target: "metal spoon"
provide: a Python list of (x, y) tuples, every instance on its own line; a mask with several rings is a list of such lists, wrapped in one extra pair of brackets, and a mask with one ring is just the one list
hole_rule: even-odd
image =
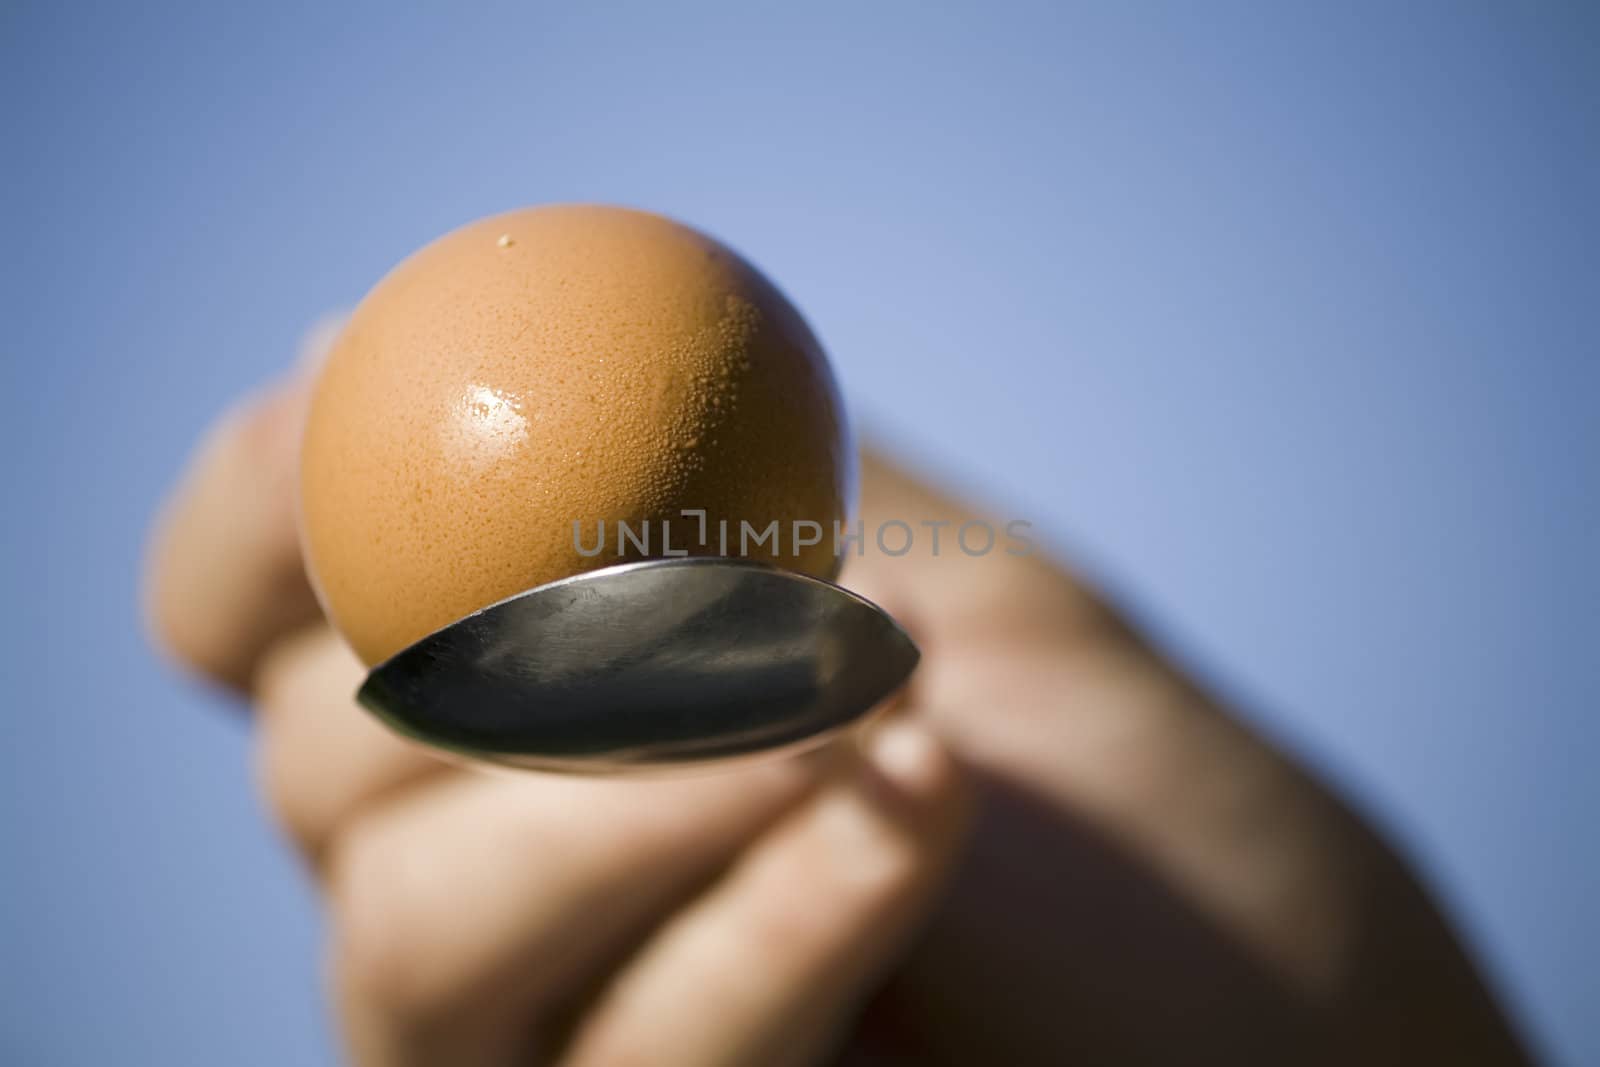
[(400, 733), (471, 758), (526, 767), (600, 773), (720, 759), (815, 742), (863, 715), (907, 680), (920, 652), (894, 619), (876, 605), (829, 582), (746, 560), (685, 557), (612, 566), (543, 585), (468, 615), (422, 639), (373, 669), (357, 694), (359, 701)]

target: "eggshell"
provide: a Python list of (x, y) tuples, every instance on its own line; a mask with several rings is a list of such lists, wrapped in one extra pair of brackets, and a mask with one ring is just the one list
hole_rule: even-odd
[[(308, 570), (329, 618), (369, 666), (465, 614), (545, 582), (630, 558), (665, 555), (659, 524), (669, 522), (670, 549), (695, 555), (720, 554), (719, 522), (729, 522), (728, 555), (739, 555), (741, 522), (758, 532), (778, 520), (777, 548), (745, 546), (750, 555), (821, 577), (837, 571), (834, 522), (845, 519), (854, 489), (855, 456), (835, 383), (818, 342), (797, 311), (764, 276), (725, 246), (686, 226), (646, 212), (598, 205), (559, 205), (514, 211), (466, 225), (418, 251), (381, 280), (356, 309), (317, 376), (301, 450), (301, 530)], [(650, 526), (649, 551), (617, 536), (616, 522)], [(792, 536), (794, 520), (817, 523), (824, 535), (811, 547)], [(704, 543), (699, 518), (680, 515), (685, 508), (706, 511)], [(600, 522), (605, 523), (605, 548), (593, 551)]]

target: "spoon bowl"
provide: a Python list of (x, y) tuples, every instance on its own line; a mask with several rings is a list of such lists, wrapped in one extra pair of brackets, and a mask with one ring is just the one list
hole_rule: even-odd
[(514, 766), (585, 773), (613, 773), (732, 758), (816, 743), (870, 711), (905, 681), (921, 655), (905, 631), (882, 608), (830, 582), (745, 559), (684, 557), (615, 565), (545, 584), (482, 609), (428, 635), (374, 668), (357, 694), (359, 702), (399, 732), (461, 756)]

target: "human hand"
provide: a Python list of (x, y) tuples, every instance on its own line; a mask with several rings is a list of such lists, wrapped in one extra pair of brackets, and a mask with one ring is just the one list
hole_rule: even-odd
[[(1391, 852), (1332, 796), (1186, 678), (1071, 573), (1040, 557), (932, 555), (927, 537), (908, 556), (851, 558), (843, 581), (891, 610), (922, 644), (924, 660), (876, 742), (691, 777), (616, 781), (464, 771), (391, 734), (352, 704), (362, 668), (320, 619), (300, 562), (293, 520), (294, 453), (305, 383), (297, 376), (229, 416), (207, 444), (160, 526), (149, 577), (152, 622), (165, 645), (194, 668), (251, 694), (257, 706), (261, 780), (277, 816), (309, 859), (330, 904), (332, 992), (353, 1057), (362, 1064), (803, 1064), (840, 1052), (874, 1062), (1518, 1062), (1515, 1041), (1440, 919)], [(966, 521), (969, 512), (882, 462), (868, 459), (863, 484), (864, 521)], [(961, 850), (966, 776), (980, 798), (971, 846)]]
[(318, 614), (298, 559), (292, 507), (295, 443), (305, 383), (298, 375), (229, 415), (206, 443), (160, 527), (149, 576), (152, 619), (165, 644), (193, 667), (249, 693), (255, 706), (261, 781), (271, 806), (315, 872), (331, 913), (331, 991), (353, 1060), (364, 1065), (434, 1064), (807, 1064), (826, 1056), (923, 916), (955, 853), (963, 821), (962, 786), (956, 766), (933, 736), (902, 717), (806, 756), (684, 776), (615, 780), (464, 770), (388, 732), (352, 702), (363, 669)]

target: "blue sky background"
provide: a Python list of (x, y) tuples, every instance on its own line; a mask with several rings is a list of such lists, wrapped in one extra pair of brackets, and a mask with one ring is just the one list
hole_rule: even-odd
[(4, 705), (0, 721), (0, 1061), (21, 1064), (319, 1064), (333, 1057), (317, 986), (315, 901), (254, 802), (243, 717), (153, 659), (137, 631), (136, 576), (146, 518), (200, 429), (227, 400), (282, 366), (311, 319), (358, 296), (404, 253), (472, 217), (532, 202), (583, 199), (644, 205), (709, 228), (764, 266), (806, 312), (833, 355), (862, 425), (997, 508), (1021, 516), (1120, 591), (1263, 725), (1331, 775), (1408, 846), (1542, 1049), (1564, 1064), (1600, 1063), (1600, 833), (1600, 610), (1600, 9), (1588, 4), (932, 5), (572, 5), (201, 5), (0, 6), (3, 357)]

